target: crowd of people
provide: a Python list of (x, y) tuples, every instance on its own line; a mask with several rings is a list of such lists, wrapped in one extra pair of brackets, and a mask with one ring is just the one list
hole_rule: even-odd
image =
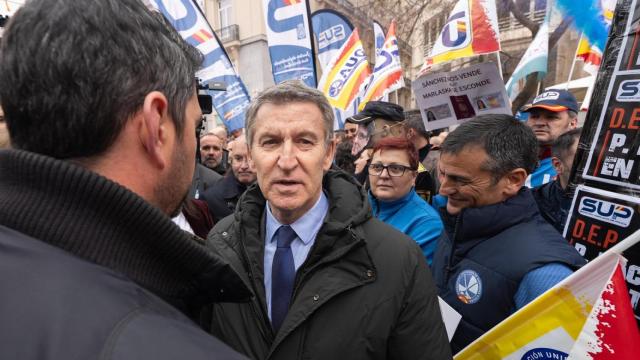
[[(426, 132), (420, 112), (385, 101), (370, 101), (340, 129), (334, 129), (334, 111), (322, 93), (297, 81), (287, 81), (266, 89), (251, 100), (243, 130), (230, 133), (221, 125), (202, 132), (195, 74), (204, 59), (160, 15), (149, 11), (140, 0), (90, 0), (91, 5), (73, 0), (40, 0), (27, 2), (10, 20), (0, 47), (0, 140), (0, 166), (0, 292), (0, 359), (94, 359), (447, 359), (586, 263), (561, 235), (570, 203), (567, 187), (579, 136), (576, 99), (569, 92), (557, 90), (539, 95), (523, 111), (529, 114), (526, 123), (508, 115), (480, 115), (450, 131)], [(445, 330), (438, 296), (463, 317), (450, 341)]]

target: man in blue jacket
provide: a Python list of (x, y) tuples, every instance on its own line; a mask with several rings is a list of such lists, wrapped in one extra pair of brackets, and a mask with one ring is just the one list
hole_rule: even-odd
[(528, 175), (535, 167), (537, 160), (537, 141), (531, 129), (510, 115), (483, 115), (463, 124), (450, 134), (442, 144), (439, 164), (441, 181), (440, 194), (447, 197), (447, 204), (441, 211), (445, 229), (438, 243), (432, 268), (440, 296), (463, 316), (452, 341), (452, 349), (457, 352), (517, 310), (569, 275), (586, 261), (540, 215), (530, 190), (523, 186)]

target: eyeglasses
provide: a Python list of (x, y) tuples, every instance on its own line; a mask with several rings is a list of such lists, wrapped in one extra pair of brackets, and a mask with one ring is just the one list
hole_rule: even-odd
[(413, 171), (415, 170), (410, 167), (406, 166), (397, 164), (384, 165), (380, 163), (369, 164), (369, 174), (376, 176), (380, 176), (385, 169), (386, 169), (390, 177), (399, 177), (403, 176), (406, 170)]

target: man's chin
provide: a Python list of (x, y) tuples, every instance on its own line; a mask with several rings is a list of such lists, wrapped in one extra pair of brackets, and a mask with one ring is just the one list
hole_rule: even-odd
[(205, 160), (204, 162), (203, 160), (203, 165), (209, 168), (214, 168), (218, 165), (217, 162), (213, 161), (209, 161)]
[(446, 209), (448, 214), (453, 215), (458, 215), (462, 210), (462, 208), (460, 207), (454, 206), (449, 203), (447, 203)]

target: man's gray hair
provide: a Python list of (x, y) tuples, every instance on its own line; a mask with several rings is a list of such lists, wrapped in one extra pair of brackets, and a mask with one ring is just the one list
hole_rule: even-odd
[(261, 106), (265, 104), (284, 105), (290, 103), (303, 102), (315, 104), (319, 109), (324, 120), (325, 140), (328, 145), (333, 135), (334, 115), (334, 111), (329, 103), (323, 93), (316, 89), (306, 86), (302, 81), (296, 80), (288, 80), (266, 89), (253, 99), (246, 113), (245, 124), (245, 129), (247, 140), (247, 144), (251, 147), (254, 139), (256, 116)]
[(531, 128), (509, 115), (494, 114), (478, 116), (469, 121), (462, 124), (447, 136), (441, 147), (441, 154), (458, 154), (464, 149), (471, 146), (478, 146), (487, 153), (488, 161), (482, 165), (483, 169), (490, 172), (495, 183), (512, 170), (522, 168), (530, 175), (535, 168), (538, 160), (537, 156), (538, 146), (537, 140)]

